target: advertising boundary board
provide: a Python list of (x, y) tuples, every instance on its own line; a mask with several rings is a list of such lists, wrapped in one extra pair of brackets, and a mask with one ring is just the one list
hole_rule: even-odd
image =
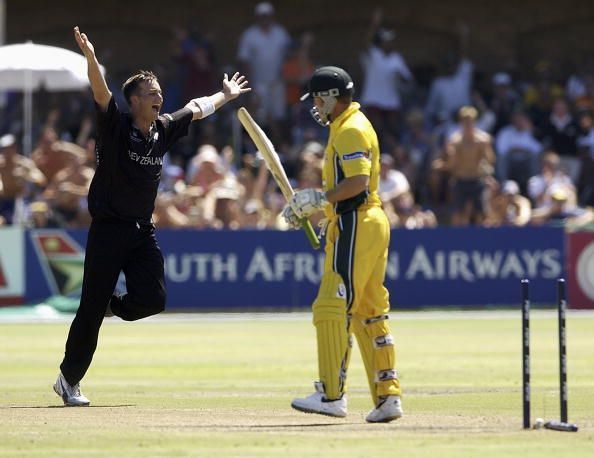
[(24, 254), (23, 229), (16, 227), (2, 227), (0, 230), (0, 305), (11, 305), (23, 303), (25, 296), (25, 258)]
[(594, 309), (594, 232), (580, 232), (567, 234), (567, 267), (569, 302), (572, 308)]
[[(491, 305), (515, 306), (520, 304), (520, 280), (528, 277), (531, 281), (532, 302), (552, 305), (555, 301), (555, 279), (565, 275), (565, 234), (561, 228), (539, 227), (490, 229), (470, 227), (417, 230), (392, 230), (386, 282), (394, 309), (437, 306), (480, 307)], [(315, 298), (323, 264), (323, 251), (313, 251), (301, 232), (264, 231), (164, 230), (157, 230), (157, 238), (162, 249), (165, 261), (169, 309), (225, 310), (246, 310), (278, 308), (290, 309), (308, 307)], [(34, 302), (56, 294), (76, 296), (80, 293), (86, 231), (32, 230), (26, 233), (27, 301)]]

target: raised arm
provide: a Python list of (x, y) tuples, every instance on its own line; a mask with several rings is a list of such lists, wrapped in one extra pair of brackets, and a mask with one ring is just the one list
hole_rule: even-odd
[(88, 75), (94, 99), (104, 112), (106, 111), (112, 95), (108, 88), (108, 87), (102, 74), (95, 54), (94, 47), (85, 34), (80, 32), (77, 25), (74, 29), (74, 34), (76, 42), (87, 60), (88, 68)]
[(185, 107), (193, 111), (193, 120), (201, 119), (207, 117), (226, 103), (251, 90), (251, 88), (247, 86), (248, 82), (243, 75), (236, 72), (229, 81), (228, 76), (225, 72), (222, 84), (222, 90), (210, 96), (193, 99), (188, 102)]
[(380, 7), (376, 7), (373, 12), (369, 28), (367, 31), (366, 40), (366, 48), (374, 44), (374, 39), (376, 34), (382, 23), (383, 19), (383, 11)]

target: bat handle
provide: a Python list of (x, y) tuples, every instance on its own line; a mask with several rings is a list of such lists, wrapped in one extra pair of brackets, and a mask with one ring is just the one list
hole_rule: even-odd
[(320, 248), (320, 242), (315, 231), (312, 226), (310, 221), (306, 218), (301, 218), (301, 227), (305, 232), (308, 239), (312, 247), (316, 250)]

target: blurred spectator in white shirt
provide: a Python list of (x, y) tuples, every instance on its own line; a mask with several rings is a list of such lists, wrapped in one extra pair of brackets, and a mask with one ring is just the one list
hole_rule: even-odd
[(410, 190), (410, 185), (405, 175), (401, 172), (393, 168), (394, 164), (394, 160), (391, 155), (382, 154), (380, 160), (380, 169), (379, 196), (382, 202), (387, 202), (397, 197), (401, 194)]
[(401, 54), (396, 51), (394, 45), (396, 34), (393, 30), (380, 27), (382, 19), (382, 9), (375, 9), (368, 37), (368, 46), (362, 54), (361, 59), (364, 75), (364, 83), (361, 98), (361, 105), (380, 136), (388, 133), (396, 137), (399, 135), (399, 112), (401, 108), (401, 99), (399, 91), (399, 79), (411, 81), (413, 76)]
[(467, 58), (468, 36), (469, 32), (468, 27), (464, 24), (460, 24), (458, 29), (460, 44), (460, 57), (458, 62), (452, 54), (444, 60), (445, 74), (436, 78), (432, 83), (430, 87), (428, 99), (425, 110), (431, 122), (434, 122), (437, 117), (445, 115), (449, 117), (454, 117), (459, 108), (463, 106), (472, 104), (471, 97), (471, 93), (473, 70), (473, 63)]
[(528, 179), (537, 173), (539, 156), (542, 150), (542, 146), (538, 141), (533, 134), (533, 129), (531, 121), (526, 113), (518, 111), (513, 114), (511, 124), (501, 129), (498, 134), (495, 141), (496, 153), (496, 165), (498, 178), (502, 182), (512, 179), (518, 183), (523, 194), (525, 191)]
[(290, 44), (290, 37), (284, 27), (275, 22), (275, 11), (273, 5), (268, 2), (262, 2), (257, 4), (254, 11), (257, 22), (244, 31), (239, 41), (238, 57), (244, 74), (249, 81), (252, 88), (252, 101), (256, 120), (264, 127), (270, 127), (272, 140), (277, 141), (281, 138), (279, 122), (285, 119), (286, 112), (285, 89), (282, 74), (283, 63)]

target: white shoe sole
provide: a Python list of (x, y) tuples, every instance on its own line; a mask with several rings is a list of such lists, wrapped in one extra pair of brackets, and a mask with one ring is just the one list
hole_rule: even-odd
[(402, 415), (395, 415), (393, 416), (387, 417), (380, 420), (365, 420), (369, 423), (388, 423), (398, 419), (402, 417)]
[(344, 418), (346, 417), (346, 413), (342, 414), (334, 414), (330, 412), (325, 412), (307, 408), (296, 405), (292, 403), (291, 406), (294, 409), (303, 413), (316, 414), (332, 417), (337, 418)]

